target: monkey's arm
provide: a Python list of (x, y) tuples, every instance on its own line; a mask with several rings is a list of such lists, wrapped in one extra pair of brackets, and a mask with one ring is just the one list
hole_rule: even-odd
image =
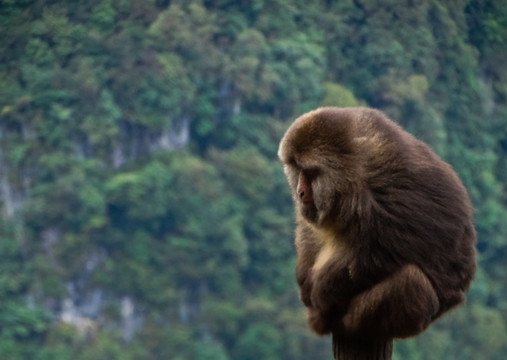
[(312, 289), (312, 270), (318, 250), (318, 241), (310, 230), (306, 226), (300, 225), (296, 233), (296, 241), (295, 241), (297, 253), (296, 272), (296, 279), (300, 289), (300, 296), (302, 301), (307, 307), (311, 306), (311, 302), (310, 297)]
[(302, 226), (299, 230), (296, 239), (297, 254), (296, 275), (301, 294), (301, 298), (304, 304), (308, 307), (312, 307), (324, 312), (328, 311), (331, 307), (338, 308), (343, 307), (340, 305), (346, 305), (356, 290), (350, 276), (351, 264), (350, 256), (344, 251), (339, 251), (339, 245), (326, 243), (322, 239), (318, 239), (316, 234), (312, 230)]
[(406, 265), (397, 272), (370, 288), (362, 292), (353, 298), (343, 319), (343, 330), (347, 333), (362, 333), (377, 337), (396, 338), (403, 338), (415, 335), (426, 329), (437, 313), (440, 305), (437, 295), (430, 281), (417, 265)]
[(306, 293), (305, 305), (308, 307), (308, 322), (311, 328), (317, 333), (323, 335), (331, 332), (335, 324), (339, 322), (346, 312), (350, 301), (354, 293), (354, 286), (350, 278), (349, 269), (343, 259), (334, 259), (321, 268), (312, 267), (309, 277), (311, 280), (311, 286)]
[(345, 312), (349, 302), (358, 291), (358, 286), (352, 279), (352, 265), (346, 256), (340, 257), (336, 255), (320, 269), (314, 268), (312, 273), (313, 285), (311, 293), (311, 305), (322, 312), (326, 312), (332, 309), (339, 312)]

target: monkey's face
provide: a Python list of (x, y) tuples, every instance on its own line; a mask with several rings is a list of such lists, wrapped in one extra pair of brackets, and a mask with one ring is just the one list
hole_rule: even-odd
[(335, 186), (329, 183), (328, 175), (324, 169), (315, 167), (305, 168), (294, 164), (284, 164), (284, 169), (297, 210), (306, 220), (315, 225), (320, 226), (324, 224), (332, 215), (337, 197), (335, 190)]
[(295, 203), (296, 209), (304, 219), (317, 226), (325, 226), (330, 221), (335, 222), (342, 199), (350, 194), (351, 183), (358, 183), (357, 169), (360, 165), (359, 153), (353, 133), (352, 122), (349, 113), (332, 109), (324, 109), (305, 114), (297, 119), (289, 128), (281, 141), (278, 155), (284, 165), (284, 169)]

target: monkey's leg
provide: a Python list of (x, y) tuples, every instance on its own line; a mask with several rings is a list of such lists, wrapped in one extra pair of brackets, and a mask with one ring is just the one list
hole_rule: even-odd
[(386, 279), (354, 297), (351, 302), (346, 315), (343, 318), (343, 325), (346, 332), (351, 333), (363, 333), (378, 337), (391, 338), (403, 338), (415, 335), (424, 330), (429, 324), (439, 308), (439, 302), (436, 292), (426, 275), (415, 265), (407, 265)]

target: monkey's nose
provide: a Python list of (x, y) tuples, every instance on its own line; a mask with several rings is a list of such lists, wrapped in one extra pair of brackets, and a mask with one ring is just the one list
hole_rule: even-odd
[(301, 190), (298, 195), (300, 199), (303, 204), (308, 206), (313, 204), (313, 197), (311, 191), (305, 190)]

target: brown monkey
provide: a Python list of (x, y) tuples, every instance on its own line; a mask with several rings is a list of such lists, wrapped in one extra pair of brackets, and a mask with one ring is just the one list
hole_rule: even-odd
[(294, 200), (297, 226), (295, 239), (297, 254), (296, 275), (302, 301), (308, 309), (308, 323), (316, 333), (364, 334), (380, 338), (403, 338), (418, 334), (443, 313), (462, 302), (475, 272), (475, 245), (476, 235), (473, 225), (473, 212), (466, 190), (451, 167), (443, 161), (424, 143), (413, 137), (379, 111), (366, 108), (342, 108), (326, 107), (309, 112), (296, 119), (281, 140), (279, 154)]

